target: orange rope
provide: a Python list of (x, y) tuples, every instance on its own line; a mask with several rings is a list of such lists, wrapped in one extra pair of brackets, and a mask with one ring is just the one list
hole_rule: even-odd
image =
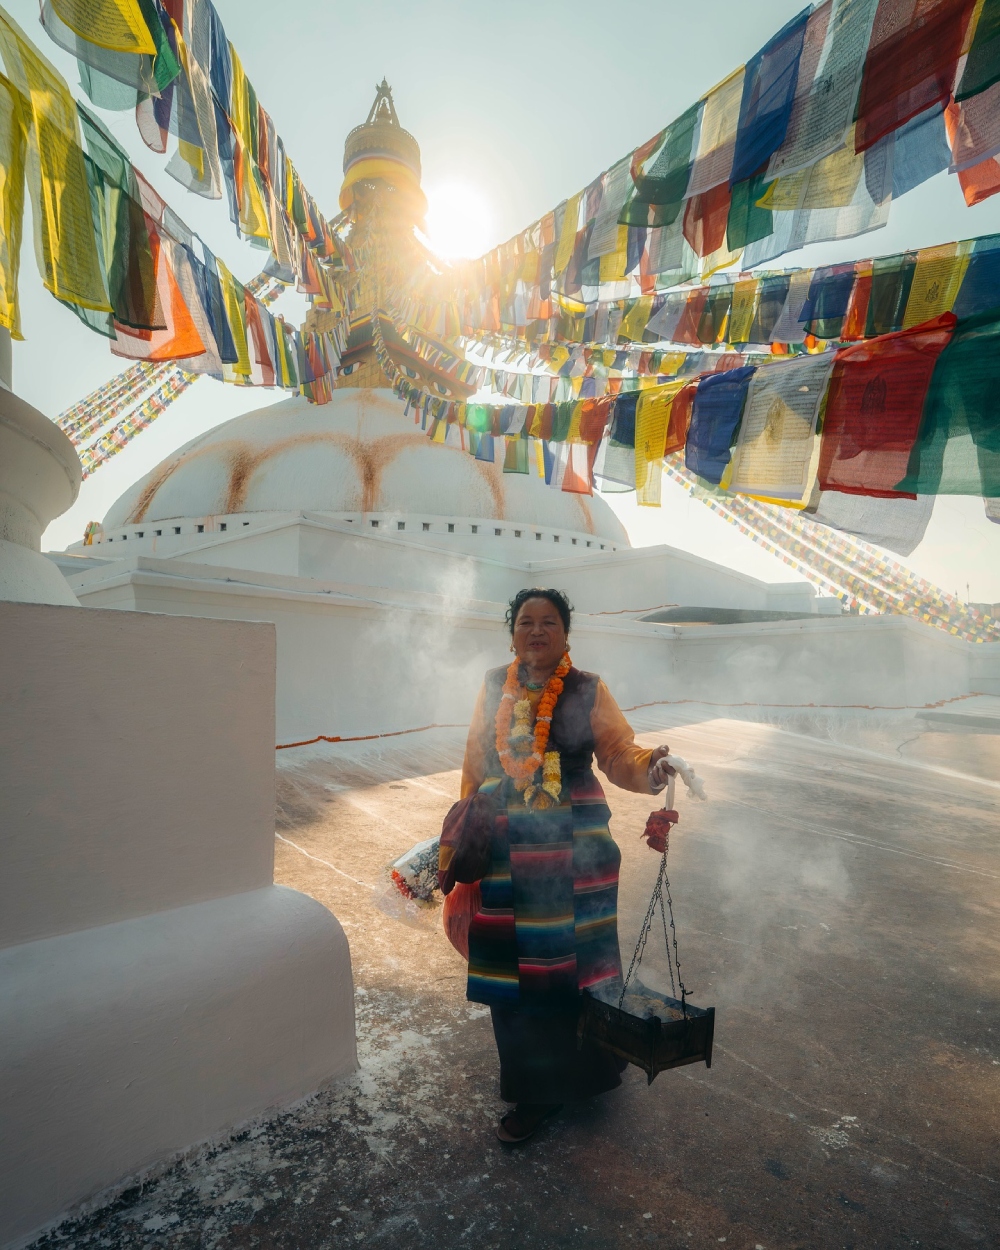
[[(627, 712), (658, 706), (677, 706), (691, 704), (700, 704), (711, 707), (750, 707), (796, 709), (857, 710), (927, 710), (942, 707), (948, 704), (982, 696), (983, 692), (971, 692), (967, 694), (920, 705), (865, 705), (859, 704), (837, 705), (808, 703), (804, 704), (768, 704), (756, 702), (724, 703), (695, 699), (665, 700), (635, 705), (622, 709)], [(368, 741), (407, 735), (437, 728), (469, 728), (468, 723), (433, 723), (428, 725), (395, 731), (348, 737), (320, 735), (307, 740), (275, 745), (276, 751), (315, 744), (320, 742), (341, 743)]]

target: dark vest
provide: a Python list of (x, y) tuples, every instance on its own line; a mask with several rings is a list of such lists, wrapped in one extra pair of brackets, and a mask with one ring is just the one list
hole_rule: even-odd
[[(560, 751), (563, 784), (591, 773), (594, 747), (590, 718), (595, 701), (599, 679), (597, 675), (572, 668), (563, 680), (564, 688), (555, 706), (548, 749)], [(494, 723), (507, 673), (506, 666), (488, 671), (485, 678), (486, 694), (485, 708), (488, 734), (487, 753), (487, 776), (504, 776), (495, 746)]]

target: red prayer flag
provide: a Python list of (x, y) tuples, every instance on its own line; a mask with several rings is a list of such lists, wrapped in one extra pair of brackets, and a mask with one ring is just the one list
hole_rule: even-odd
[(894, 487), (906, 474), (911, 450), (919, 431), (925, 397), (938, 356), (948, 343), (957, 320), (953, 313), (946, 313), (911, 329), (885, 335), (838, 351), (830, 381), (823, 425), (818, 476), (820, 489), (878, 497), (900, 497)]
[(709, 255), (719, 249), (725, 240), (726, 230), (730, 207), (730, 189), (727, 182), (690, 198), (686, 204), (682, 228), (684, 236), (697, 256), (702, 257)]
[(858, 100), (855, 151), (863, 151), (929, 107), (948, 98), (955, 81), (957, 65), (975, 0), (879, 0), (868, 48)]
[(710, 293), (710, 288), (706, 285), (692, 290), (688, 295), (685, 307), (671, 337), (673, 341), (677, 343), (701, 346), (701, 340), (698, 335), (698, 327)]

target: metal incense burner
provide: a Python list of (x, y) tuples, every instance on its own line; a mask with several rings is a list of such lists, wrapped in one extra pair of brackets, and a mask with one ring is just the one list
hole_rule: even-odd
[[(623, 984), (584, 993), (578, 1035), (581, 1044), (585, 1037), (645, 1071), (650, 1085), (659, 1071), (702, 1061), (711, 1068), (715, 1015), (715, 1007), (699, 1008), (687, 1002), (687, 991), (681, 979), (669, 881), (666, 871), (669, 828), (679, 820), (673, 805), (675, 778), (670, 777), (663, 808), (652, 813), (643, 836), (653, 848), (662, 850), (659, 872), (632, 960)], [(637, 975), (657, 909), (661, 915), (673, 995), (680, 989), (680, 999), (649, 989)]]

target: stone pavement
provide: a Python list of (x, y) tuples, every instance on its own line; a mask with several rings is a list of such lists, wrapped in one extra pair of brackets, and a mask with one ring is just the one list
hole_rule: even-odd
[[(669, 859), (683, 972), (694, 1002), (718, 1009), (713, 1067), (693, 1066), (661, 1074), (652, 1085), (632, 1067), (619, 1091), (564, 1112), (518, 1151), (501, 1149), (491, 1132), (502, 1105), (488, 1012), (464, 1000), (463, 963), (442, 938), (437, 910), (401, 921), (377, 908), (381, 869), (391, 857), (436, 831), (458, 784), (459, 740), (440, 732), (383, 751), (329, 747), (281, 760), (277, 876), (327, 903), (345, 925), (354, 958), (361, 1065), (357, 1075), (222, 1145), (203, 1148), (35, 1243), (46, 1250), (109, 1248), (322, 1250), (351, 1246), (450, 1247), (726, 1246), (726, 1250), (994, 1246), (1000, 1244), (1000, 779), (1000, 739), (988, 727), (873, 714), (805, 712), (737, 721), (705, 707), (632, 713), (648, 744), (664, 740), (698, 767), (711, 796), (708, 805), (685, 801)], [(608, 788), (615, 832), (623, 851), (619, 925), (623, 952), (629, 954), (655, 877), (658, 859), (638, 840), (651, 800)], [(657, 988), (668, 988), (666, 957), (651, 941), (643, 976)]]

